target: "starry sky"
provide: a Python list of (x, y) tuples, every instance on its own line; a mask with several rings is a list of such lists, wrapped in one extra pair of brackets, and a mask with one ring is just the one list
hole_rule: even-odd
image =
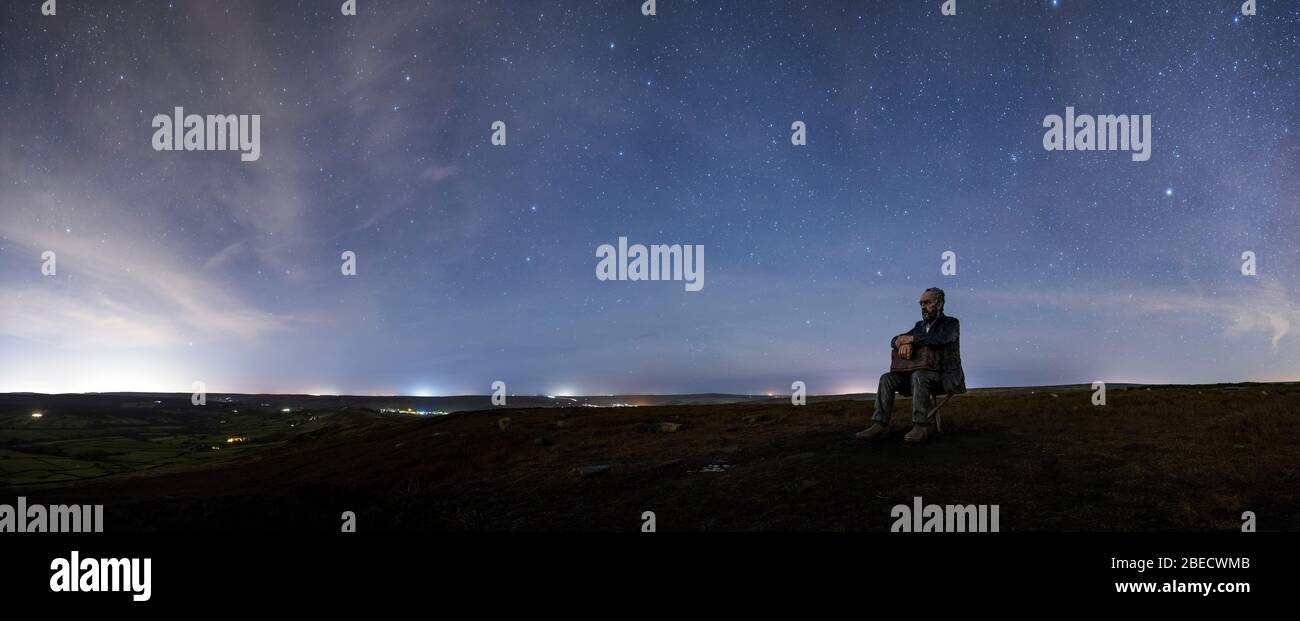
[[(56, 17), (41, 17), (38, 0), (0, 3), (0, 391), (188, 391), (197, 379), (210, 391), (441, 395), (489, 393), (495, 379), (520, 394), (787, 393), (797, 379), (813, 394), (871, 391), (888, 364), (888, 340), (918, 320), (917, 299), (926, 286), (947, 290), (947, 313), (962, 319), (965, 370), (970, 387), (1111, 381), (1194, 382), (1300, 379), (1300, 1), (1259, 0), (1259, 15), (1244, 18), (1234, 0), (958, 2), (958, 16), (941, 17), (938, 0), (659, 0), (657, 16), (642, 16), (639, 0), (439, 0), (427, 2), (360, 0), (355, 18), (340, 15), (340, 1), (60, 1)], [(180, 106), (196, 114), (261, 114), (261, 160), (243, 163), (233, 152), (158, 152), (151, 147), (152, 117)], [(605, 282), (595, 279), (596, 248), (622, 236), (634, 243), (701, 244), (706, 249), (704, 289), (689, 293), (680, 282)], [(1042, 119), (1070, 106), (1080, 114), (1151, 114), (1154, 138), (1150, 161), (1136, 163), (1124, 152), (1045, 152)], [(356, 252), (357, 275), (342, 276), (340, 254)], [(807, 124), (807, 146), (791, 145), (792, 122)], [(507, 145), (491, 145), (491, 124), (507, 123)], [(1257, 255), (1257, 276), (1240, 274), (1245, 250)], [(57, 275), (40, 273), (44, 251), (57, 253)], [(956, 253), (956, 275), (940, 274), (943, 252)]]

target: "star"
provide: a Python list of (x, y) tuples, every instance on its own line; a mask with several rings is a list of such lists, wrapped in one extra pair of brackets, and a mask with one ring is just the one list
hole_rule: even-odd
[[(1223, 356), (1238, 347), (1293, 351), (1300, 337), (1258, 313), (1250, 297), (1263, 292), (1281, 317), (1300, 317), (1300, 286), (1294, 261), (1272, 262), (1270, 289), (1246, 290), (1220, 260), (1251, 248), (1262, 257), (1294, 258), (1287, 233), (1300, 225), (1292, 200), (1300, 169), (1283, 164), (1252, 172), (1262, 153), (1285, 157), (1295, 137), (1295, 28), (1239, 16), (1242, 0), (1205, 10), (1186, 2), (1073, 3), (1039, 0), (1041, 10), (993, 29), (947, 28), (935, 10), (885, 11), (863, 2), (770, 2), (747, 18), (679, 2), (677, 28), (611, 20), (599, 3), (574, 3), (549, 26), (532, 10), (483, 12), (497, 3), (439, 3), (339, 22), (340, 46), (313, 38), (338, 7), (256, 14), (163, 0), (164, 15), (108, 12), (116, 37), (94, 20), (0, 20), (0, 154), (0, 257), (29, 257), (0, 262), (0, 293), (38, 291), (40, 306), (66, 310), (57, 336), (34, 317), (12, 358), (49, 361), (31, 373), (73, 391), (86, 385), (118, 346), (151, 350), (139, 360), (176, 360), (175, 371), (142, 363), (139, 383), (114, 388), (187, 386), (190, 372), (228, 376), (233, 390), (309, 380), (360, 393), (418, 386), (423, 373), (475, 393), (501, 373), (525, 393), (554, 387), (547, 370), (563, 368), (602, 393), (648, 388), (747, 392), (801, 364), (761, 329), (810, 321), (808, 351), (828, 351), (815, 385), (865, 370), (852, 344), (875, 348), (913, 321), (917, 293), (930, 285), (946, 288), (950, 310), (968, 324), (972, 385), (1059, 383), (1115, 366), (1111, 352), (1139, 331), (1145, 305), (1186, 308), (1149, 357), (1180, 362), (1124, 372), (1180, 380), (1300, 375), (1300, 358)], [(244, 163), (235, 154), (152, 150), (150, 119), (180, 105), (198, 115), (261, 113), (261, 160)], [(1042, 120), (1070, 105), (1078, 115), (1154, 115), (1147, 164), (1119, 151), (1045, 151)], [(703, 294), (674, 283), (597, 280), (597, 247), (627, 245), (707, 245)], [(707, 335), (722, 353), (688, 368), (657, 369), (652, 361), (692, 352), (682, 343)], [(598, 339), (641, 321), (653, 335), (681, 325), (683, 340), (660, 340), (649, 357), (640, 337)], [(1017, 355), (1016, 331), (1041, 324), (1050, 310), (1054, 335), (1033, 355)], [(243, 54), (221, 55), (222, 38), (189, 41), (180, 25), (196, 19), (209, 31), (251, 44)], [(323, 308), (365, 331), (346, 338), (297, 315)], [(33, 257), (57, 251), (61, 278), (33, 282)], [(817, 145), (790, 150), (788, 127), (799, 118), (817, 130)], [(374, 300), (396, 300), (382, 321), (361, 321)], [(57, 375), (72, 359), (67, 351), (85, 351), (87, 373)], [(361, 275), (342, 279), (339, 255), (355, 251)], [(959, 254), (960, 277), (942, 275), (940, 253)], [(14, 76), (49, 76), (48, 88), (16, 88)], [(497, 120), (509, 125), (508, 149), (487, 139)], [(792, 22), (838, 31), (828, 45)], [(146, 40), (168, 63), (150, 62), (134, 40)], [(1152, 228), (1171, 213), (1198, 226)], [(628, 54), (596, 54), (601, 38), (611, 53), (630, 32)], [(1225, 337), (1221, 326), (1238, 317), (1252, 327)], [(268, 361), (302, 359), (291, 374)], [(728, 308), (753, 315), (737, 329)], [(337, 363), (383, 358), (383, 368)], [(1133, 291), (1156, 292), (1142, 304), (1126, 298)], [(116, 322), (107, 335), (94, 318), (108, 315)], [(111, 343), (142, 334), (148, 343)], [(802, 308), (782, 301), (795, 290)]]

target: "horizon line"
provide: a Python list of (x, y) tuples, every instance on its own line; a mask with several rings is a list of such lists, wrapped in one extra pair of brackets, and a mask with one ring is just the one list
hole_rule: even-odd
[[(476, 394), (430, 395), (390, 394), (271, 392), (210, 392), (205, 395), (250, 396), (346, 397), (434, 399), (433, 398), (475, 398), (492, 397), (491, 393)], [(791, 393), (686, 392), (682, 393), (612, 393), (578, 394), (506, 393), (512, 397), (573, 398), (601, 398), (631, 396), (664, 397), (706, 395), (720, 395), (762, 398), (788, 397)], [(118, 391), (58, 392), (52, 393), (29, 391), (0, 391), (0, 395), (35, 395), (54, 396), (77, 395), (130, 395), (135, 394), (192, 396), (193, 392), (124, 390)], [(1104, 382), (1109, 386), (1205, 386), (1247, 384), (1298, 384), (1300, 380), (1265, 381), (1261, 380), (1246, 380), (1208, 383), (1155, 383), (1112, 381)], [(1047, 384), (990, 386), (968, 388), (968, 392), (987, 390), (1022, 389), (1062, 387), (1090, 387), (1093, 382)], [(845, 393), (809, 393), (807, 397), (828, 397), (862, 395), (874, 395), (874, 392), (849, 392)]]

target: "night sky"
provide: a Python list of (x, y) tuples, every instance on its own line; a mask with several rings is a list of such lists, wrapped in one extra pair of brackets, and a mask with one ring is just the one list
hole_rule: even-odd
[[(41, 16), (38, 0), (11, 0), (0, 9), (0, 391), (187, 391), (200, 379), (209, 391), (440, 395), (490, 392), (494, 379), (518, 394), (785, 392), (799, 379), (815, 394), (871, 391), (888, 364), (888, 340), (918, 320), (917, 299), (926, 286), (947, 290), (947, 313), (962, 320), (965, 370), (970, 387), (1108, 381), (1185, 382), (1300, 380), (1300, 1), (1259, 0), (1259, 15), (1240, 18), (1241, 1), (958, 1), (958, 16), (940, 16), (940, 0), (660, 0), (654, 18), (641, 15), (641, 0), (360, 2), (356, 18), (340, 15), (341, 0), (132, 2), (59, 0), (57, 16)], [(692, 293), (679, 282), (604, 282), (596, 279), (596, 248), (622, 236), (632, 243), (704, 245), (705, 287)], [(261, 159), (243, 163), (235, 152), (154, 151), (151, 119), (180, 106), (195, 114), (260, 114)], [(1043, 118), (1071, 106), (1080, 114), (1151, 114), (1154, 136), (1150, 161), (1135, 163), (1125, 151), (1045, 151)], [(356, 252), (357, 275), (342, 276), (340, 254)], [(491, 145), (491, 124), (506, 122), (507, 146)], [(807, 146), (790, 144), (794, 121), (807, 123)], [(940, 274), (943, 252), (956, 252), (957, 275)], [(44, 251), (57, 253), (57, 275), (41, 275)], [(1257, 276), (1240, 273), (1245, 250), (1257, 255)]]

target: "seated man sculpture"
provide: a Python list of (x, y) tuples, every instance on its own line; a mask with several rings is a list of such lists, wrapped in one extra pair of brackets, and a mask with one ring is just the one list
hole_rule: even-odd
[(928, 288), (919, 300), (922, 317), (909, 332), (895, 337), (891, 340), (894, 361), (890, 371), (880, 376), (871, 427), (855, 435), (858, 439), (873, 440), (887, 433), (894, 402), (895, 392), (912, 397), (912, 429), (903, 437), (906, 442), (922, 442), (930, 436), (933, 423), (929, 406), (933, 394), (960, 394), (966, 391), (960, 357), (959, 338), (960, 327), (958, 319), (944, 314), (945, 293), (939, 288)]

